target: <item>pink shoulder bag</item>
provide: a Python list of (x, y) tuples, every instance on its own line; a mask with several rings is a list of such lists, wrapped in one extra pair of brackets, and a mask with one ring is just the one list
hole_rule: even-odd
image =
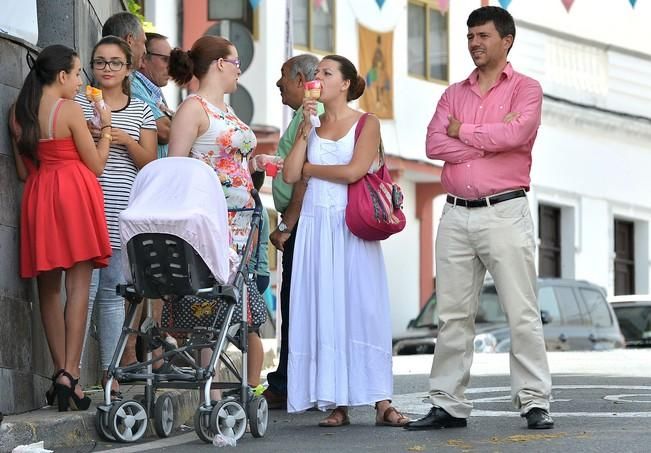
[[(347, 226), (354, 235), (364, 240), (370, 241), (383, 240), (394, 234), (403, 230), (406, 224), (406, 218), (402, 211), (403, 195), (399, 186), (393, 182), (384, 162), (384, 150), (381, 140), (379, 149), (380, 167), (375, 173), (367, 173), (360, 180), (348, 185), (348, 198), (345, 216)], [(355, 132), (355, 144), (366, 121), (368, 113), (364, 113), (359, 120)]]

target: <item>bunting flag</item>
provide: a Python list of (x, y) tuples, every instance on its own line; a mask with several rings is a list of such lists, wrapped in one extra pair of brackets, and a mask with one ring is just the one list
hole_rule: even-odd
[(449, 0), (438, 0), (439, 10), (441, 13), (445, 13), (448, 11), (449, 7)]
[(499, 0), (499, 2), (502, 8), (507, 9), (508, 9), (509, 6), (511, 2), (511, 0)]
[(382, 8), (385, 2), (385, 0), (375, 0), (377, 4), (380, 9)]
[(574, 2), (574, 0), (562, 0), (562, 2), (567, 12), (569, 13), (570, 9), (571, 9), (572, 5)]
[(636, 8), (635, 7), (637, 0), (629, 0), (630, 4), (631, 4), (632, 8)]
[(251, 6), (254, 10), (259, 6), (260, 0), (249, 0), (249, 2)]
[(315, 9), (321, 9), (324, 14), (328, 14), (329, 13), (329, 9), (328, 0), (313, 0), (313, 5)]

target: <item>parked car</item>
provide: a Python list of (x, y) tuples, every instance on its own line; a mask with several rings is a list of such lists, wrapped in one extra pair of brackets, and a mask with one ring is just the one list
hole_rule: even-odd
[(651, 295), (627, 295), (623, 296), (615, 296), (608, 299), (616, 314), (621, 331), (625, 338), (626, 347), (651, 347)]
[[(547, 351), (588, 350), (600, 350), (624, 347), (624, 340), (613, 310), (606, 300), (605, 291), (598, 286), (585, 281), (568, 279), (542, 278), (538, 281), (538, 300), (540, 307)], [(476, 319), (476, 336), (474, 342), (476, 352), (505, 352), (510, 350), (510, 333), (505, 316), (501, 308), (497, 291), (493, 283), (486, 283), (480, 295), (480, 304)], [(430, 354), (434, 352), (438, 330), (438, 313), (435, 291), (417, 316), (409, 322), (406, 331), (393, 338), (393, 353), (397, 355), (408, 354)]]

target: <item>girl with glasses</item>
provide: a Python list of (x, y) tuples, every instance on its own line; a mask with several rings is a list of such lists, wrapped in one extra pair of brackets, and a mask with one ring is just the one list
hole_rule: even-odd
[[(90, 293), (90, 313), (95, 302), (97, 306), (96, 320), (98, 328), (101, 363), (105, 376), (117, 344), (125, 316), (124, 300), (114, 292), (117, 284), (124, 283), (121, 266), (121, 248), (118, 219), (119, 213), (127, 207), (131, 187), (139, 169), (156, 158), (157, 135), (154, 117), (149, 107), (143, 102), (131, 96), (129, 76), (132, 68), (132, 52), (126, 41), (114, 36), (107, 36), (100, 40), (92, 51), (91, 64), (97, 87), (101, 89), (106, 106), (111, 112), (111, 126), (97, 130), (89, 123), (89, 127), (96, 137), (108, 135), (110, 142), (110, 150), (106, 168), (99, 178), (104, 194), (105, 211), (113, 256), (108, 267), (94, 272)], [(82, 93), (74, 99), (81, 105), (87, 120), (93, 117), (93, 106)], [(115, 398), (119, 398), (118, 385), (114, 379), (112, 392)], [(135, 361), (135, 357), (129, 357), (125, 356), (126, 364)]]
[[(111, 252), (104, 210), (102, 191), (96, 178), (104, 169), (109, 153), (108, 133), (94, 141), (86, 126), (81, 108), (72, 101), (82, 83), (80, 59), (75, 51), (62, 45), (45, 47), (36, 60), (28, 58), (31, 68), (12, 111), (10, 124), (19, 178), (25, 181), (21, 210), (20, 273), (23, 278), (37, 278), (40, 310), (43, 326), (56, 372), (52, 377), (52, 387), (45, 393), (48, 404), (58, 403), (59, 411), (88, 409), (90, 402), (79, 385), (81, 355), (88, 309), (88, 291), (93, 268), (107, 266)], [(100, 125), (111, 125), (111, 111), (102, 111)], [(66, 304), (64, 310), (61, 304), (61, 285), (63, 273), (65, 277)]]

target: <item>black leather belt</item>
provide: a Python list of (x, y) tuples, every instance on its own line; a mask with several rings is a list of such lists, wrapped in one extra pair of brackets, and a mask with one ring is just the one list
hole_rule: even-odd
[(454, 205), (470, 208), (485, 207), (513, 199), (527, 196), (524, 189), (517, 190), (474, 200), (468, 200), (456, 197), (451, 195), (447, 195), (447, 202)]

